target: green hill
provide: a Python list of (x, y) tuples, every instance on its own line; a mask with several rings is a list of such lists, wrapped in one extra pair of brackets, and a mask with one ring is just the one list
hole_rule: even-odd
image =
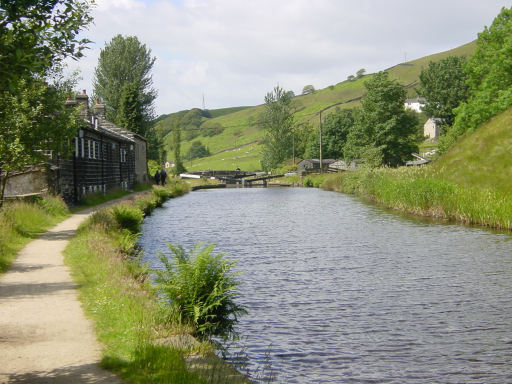
[[(259, 170), (260, 149), (259, 145), (249, 144), (262, 140), (263, 132), (258, 122), (258, 117), (263, 109), (263, 105), (251, 107), (225, 108), (220, 110), (204, 111), (199, 110), (183, 111), (167, 115), (163, 118), (159, 118), (156, 128), (162, 135), (167, 149), (171, 144), (171, 131), (172, 125), (175, 120), (182, 122), (182, 136), (185, 140), (182, 145), (182, 154), (186, 154), (192, 142), (198, 140), (209, 149), (212, 157), (191, 160), (184, 158), (188, 170), (209, 169), (230, 169), (239, 167), (245, 170)], [(318, 127), (319, 112), (323, 110), (322, 117), (337, 108), (352, 108), (359, 105), (359, 99), (364, 95), (364, 83), (371, 74), (352, 81), (347, 80), (316, 91), (312, 94), (297, 96), (294, 99), (297, 108), (296, 117), (297, 122), (309, 122), (313, 128)], [(409, 97), (416, 97), (415, 87), (418, 83), (420, 71), (428, 66), (429, 61), (437, 61), (451, 55), (469, 55), (474, 51), (476, 43), (472, 42), (460, 47), (397, 65), (387, 69), (392, 79), (396, 79), (407, 88)]]

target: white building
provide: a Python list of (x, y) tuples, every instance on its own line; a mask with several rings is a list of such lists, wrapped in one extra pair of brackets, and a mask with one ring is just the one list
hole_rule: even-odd
[(407, 99), (406, 98), (405, 105), (404, 103), (406, 109), (410, 109), (415, 111), (419, 113), (422, 112), (422, 107), (423, 107), (425, 103), (425, 98), (421, 98), (417, 97), (419, 98)]

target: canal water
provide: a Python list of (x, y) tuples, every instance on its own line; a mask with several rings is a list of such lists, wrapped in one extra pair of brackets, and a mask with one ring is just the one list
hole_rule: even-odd
[[(237, 269), (242, 271), (241, 301), (250, 311), (238, 324), (248, 368), (254, 377), (265, 377), (272, 370), (277, 383), (512, 383), (512, 243), (510, 236), (480, 229), (412, 219), (366, 204), (346, 195), (314, 189), (232, 189), (195, 192), (169, 201), (145, 220), (140, 242), (151, 265), (159, 268), (158, 251), (170, 254), (165, 243), (177, 243), (189, 248), (199, 241), (217, 244), (216, 250), (237, 261)], [(239, 344), (231, 349), (239, 351)]]

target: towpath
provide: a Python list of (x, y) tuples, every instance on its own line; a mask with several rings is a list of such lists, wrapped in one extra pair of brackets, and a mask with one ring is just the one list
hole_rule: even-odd
[(91, 320), (86, 318), (78, 300), (77, 285), (73, 282), (68, 268), (64, 265), (62, 252), (82, 221), (98, 207), (74, 214), (23, 248), (9, 270), (0, 277), (0, 383), (29, 383), (33, 384), (52, 383), (58, 384), (83, 383), (105, 384), (122, 382), (117, 376), (99, 367), (98, 363), (101, 358), (101, 346), (97, 341)]

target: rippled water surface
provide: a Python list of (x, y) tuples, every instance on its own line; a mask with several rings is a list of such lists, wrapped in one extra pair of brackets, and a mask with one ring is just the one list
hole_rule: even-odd
[(188, 247), (199, 241), (217, 244), (217, 250), (238, 261), (237, 269), (242, 271), (241, 302), (248, 307), (249, 315), (242, 319), (238, 328), (243, 336), (250, 370), (259, 369), (270, 362), (279, 383), (512, 383), (512, 243), (509, 236), (472, 228), (413, 220), (363, 204), (356, 199), (340, 194), (313, 189), (291, 189), (235, 189), (195, 192), (168, 202), (146, 219), (140, 242), (150, 263), (158, 268), (157, 250), (168, 253), (165, 242), (178, 243)]

